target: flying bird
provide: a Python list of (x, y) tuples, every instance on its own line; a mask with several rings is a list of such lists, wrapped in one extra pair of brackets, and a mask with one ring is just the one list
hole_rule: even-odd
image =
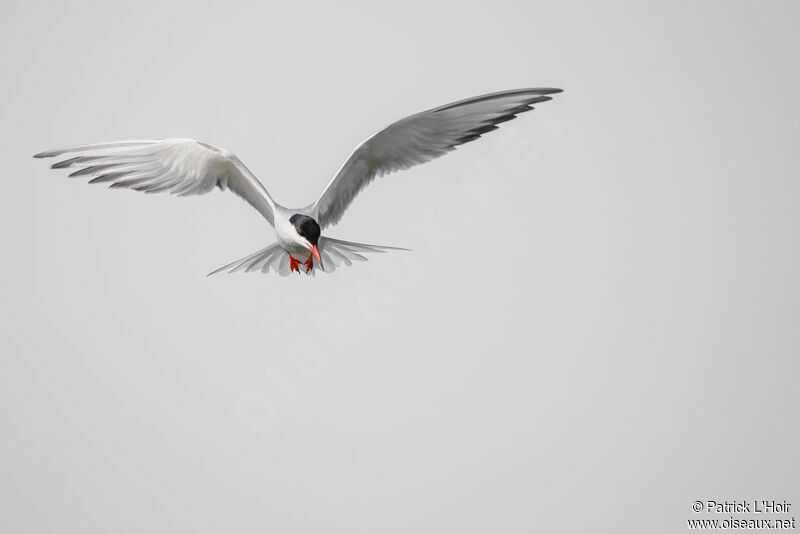
[(90, 177), (89, 183), (109, 183), (111, 188), (127, 188), (150, 193), (165, 191), (182, 196), (204, 194), (217, 187), (223, 191), (230, 190), (250, 204), (274, 227), (277, 242), (211, 273), (259, 270), (266, 273), (271, 270), (285, 276), (293, 272), (315, 273), (315, 262), (322, 271), (331, 272), (341, 265), (351, 265), (353, 261), (366, 261), (364, 254), (406, 249), (346, 241), (322, 235), (324, 229), (339, 222), (348, 207), (361, 190), (377, 177), (424, 163), (453, 151), (456, 147), (479, 138), (519, 114), (533, 109), (532, 105), (550, 100), (552, 95), (562, 91), (554, 88), (530, 88), (493, 93), (463, 100), (409, 116), (386, 127), (357, 146), (313, 203), (303, 208), (289, 209), (277, 203), (258, 180), (231, 151), (190, 139), (175, 139), (124, 141), (88, 145), (41, 152), (35, 158), (64, 158), (50, 167), (75, 169), (69, 177)]

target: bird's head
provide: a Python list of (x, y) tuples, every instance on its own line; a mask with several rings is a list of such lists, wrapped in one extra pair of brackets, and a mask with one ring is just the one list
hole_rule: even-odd
[(306, 247), (316, 259), (321, 267), (324, 269), (318, 248), (318, 243), (321, 233), (321, 229), (318, 223), (313, 218), (300, 214), (294, 214), (289, 220), (294, 227), (298, 235), (297, 238), (299, 243)]

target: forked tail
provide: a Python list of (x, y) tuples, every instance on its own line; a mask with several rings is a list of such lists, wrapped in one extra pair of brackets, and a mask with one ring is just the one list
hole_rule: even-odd
[[(399, 250), (406, 251), (410, 249), (377, 245), (373, 245), (351, 242), (323, 236), (319, 238), (318, 247), (324, 266), (324, 272), (330, 273), (343, 266), (350, 266), (354, 262), (368, 261), (364, 254), (371, 253), (384, 253), (390, 250)], [(289, 254), (276, 242), (246, 257), (231, 263), (211, 272), (208, 276), (224, 271), (231, 273), (239, 271), (249, 272), (256, 271), (267, 273), (271, 270), (282, 276), (288, 276), (291, 272), (289, 260)], [(316, 264), (313, 270), (308, 274), (313, 274), (318, 270), (322, 270)]]

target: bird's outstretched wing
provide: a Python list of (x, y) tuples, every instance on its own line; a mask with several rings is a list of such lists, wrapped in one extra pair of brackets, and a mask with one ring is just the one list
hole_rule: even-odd
[(532, 104), (552, 100), (548, 95), (562, 92), (554, 88), (534, 88), (507, 91), (471, 98), (436, 108), (408, 117), (396, 122), (369, 138), (356, 148), (326, 187), (314, 204), (306, 208), (323, 228), (339, 221), (347, 208), (360, 191), (376, 177), (427, 162), (454, 150), (456, 146), (475, 140), (485, 133), (497, 129), (497, 124), (513, 119), (517, 114), (533, 109)]
[(160, 140), (126, 141), (88, 145), (48, 151), (36, 154), (34, 158), (66, 157), (53, 165), (53, 169), (66, 168), (77, 169), (68, 176), (73, 177), (91, 177), (90, 183), (110, 183), (111, 188), (128, 188), (150, 193), (164, 191), (179, 195), (200, 195), (208, 192), (216, 186), (223, 190), (229, 189), (249, 203), (273, 225), (275, 204), (264, 187), (236, 156), (228, 151), (190, 139), (165, 139)]

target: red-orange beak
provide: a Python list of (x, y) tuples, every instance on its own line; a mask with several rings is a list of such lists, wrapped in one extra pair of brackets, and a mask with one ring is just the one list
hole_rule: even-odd
[(324, 267), (317, 247), (312, 245), (313, 246), (309, 246), (310, 251), (317, 260), (321, 268), (324, 270)]

